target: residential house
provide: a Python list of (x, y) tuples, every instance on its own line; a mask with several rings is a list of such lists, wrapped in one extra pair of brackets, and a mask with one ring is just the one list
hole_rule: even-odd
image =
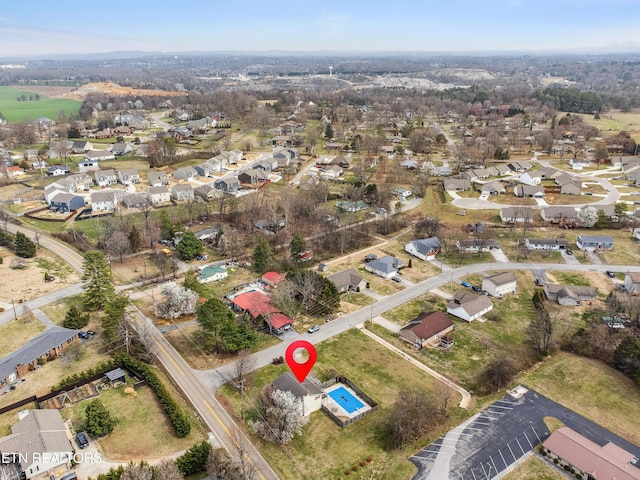
[(49, 202), (50, 208), (52, 210), (59, 213), (64, 213), (69, 212), (73, 210), (78, 210), (83, 208), (85, 204), (83, 197), (71, 193), (67, 193), (59, 192), (54, 195)]
[(512, 162), (507, 165), (512, 171), (519, 172), (523, 172), (532, 168), (532, 164), (530, 162), (526, 161), (520, 161), (516, 162)]
[(387, 279), (394, 277), (403, 266), (402, 260), (387, 255), (378, 259), (365, 263), (365, 270)]
[(514, 188), (514, 195), (517, 197), (540, 198), (544, 198), (544, 188), (539, 186), (521, 185), (516, 185)]
[(565, 306), (574, 306), (579, 305), (584, 301), (589, 301), (595, 299), (598, 291), (593, 287), (587, 286), (559, 285), (555, 284), (545, 284), (543, 289), (548, 300), (555, 301), (559, 304)]
[(342, 151), (344, 147), (343, 143), (335, 142), (330, 142), (326, 144), (326, 147), (327, 151)]
[(192, 186), (188, 184), (177, 184), (172, 187), (171, 192), (171, 197), (176, 201), (186, 201), (194, 199), (194, 190)]
[(115, 155), (111, 152), (107, 150), (92, 150), (85, 153), (85, 160), (92, 160), (100, 162), (103, 161), (109, 161), (115, 159)]
[(494, 249), (501, 249), (497, 241), (492, 239), (482, 239), (477, 237), (472, 239), (466, 240), (456, 240), (456, 246), (459, 252), (464, 253), (483, 252), (487, 252)]
[(298, 187), (300, 190), (307, 191), (313, 190), (320, 182), (320, 178), (317, 176), (309, 176), (311, 177), (307, 177), (299, 183)]
[(78, 163), (79, 169), (80, 172), (84, 172), (95, 171), (99, 169), (99, 164), (98, 160), (90, 159), (86, 159)]
[(255, 184), (262, 183), (268, 179), (268, 174), (262, 170), (256, 169), (249, 169), (239, 173), (237, 179), (243, 184)]
[(567, 240), (563, 239), (553, 238), (525, 238), (525, 247), (529, 250), (563, 250), (568, 248), (568, 244)]
[(640, 470), (637, 456), (610, 442), (602, 444), (593, 441), (568, 427), (563, 426), (555, 430), (543, 443), (544, 453), (560, 468), (571, 472), (572, 476), (586, 480), (602, 480), (606, 479), (627, 480), (640, 480)]
[(83, 154), (92, 150), (93, 150), (93, 145), (88, 141), (74, 141), (71, 146), (71, 153), (76, 154)]
[(503, 183), (499, 180), (493, 180), (482, 185), (481, 190), (483, 193), (487, 193), (490, 195), (498, 195), (506, 193), (506, 189)]
[(534, 210), (530, 208), (512, 207), (503, 207), (500, 211), (500, 217), (503, 223), (522, 223), (526, 222), (528, 223), (533, 221), (534, 214)]
[(194, 132), (203, 134), (207, 132), (216, 126), (218, 121), (209, 116), (200, 119), (188, 121), (187, 128)]
[(302, 409), (300, 413), (304, 416), (308, 416), (315, 411), (320, 410), (322, 406), (322, 400), (326, 395), (320, 386), (316, 383), (312, 377), (306, 377), (302, 383), (298, 381), (291, 372), (287, 371), (274, 380), (269, 387), (272, 390), (277, 390), (290, 392), (295, 398), (301, 401)]
[(211, 161), (207, 161), (193, 167), (198, 175), (201, 177), (213, 177), (213, 174), (221, 171), (220, 163), (209, 162)]
[(577, 210), (573, 207), (555, 206), (543, 207), (540, 213), (543, 220), (548, 221), (552, 223), (559, 223), (572, 224), (577, 222)]
[(173, 178), (176, 180), (185, 180), (187, 181), (192, 180), (198, 177), (198, 173), (195, 168), (188, 166), (189, 167), (178, 168), (173, 174)]
[(219, 281), (229, 276), (227, 270), (224, 266), (214, 265), (208, 265), (199, 270), (197, 279), (199, 283), (204, 284), (214, 281)]
[(502, 164), (498, 164), (498, 165), (493, 166), (486, 169), (492, 177), (493, 176), (503, 176), (508, 174), (512, 171), (511, 170), (507, 165)]
[(358, 292), (363, 290), (367, 287), (367, 283), (358, 272), (353, 267), (327, 276), (327, 279), (335, 285), (339, 292), (354, 291)]
[[(73, 183), (75, 187), (75, 191), (86, 191), (90, 190), (93, 185), (93, 180), (91, 176), (86, 173), (77, 173), (69, 176), (65, 179), (60, 181)], [(59, 181), (55, 183), (59, 183)]]
[(554, 178), (556, 185), (560, 186), (560, 193), (562, 194), (579, 195), (582, 187), (582, 182), (580, 178), (565, 172)]
[(400, 329), (399, 336), (402, 339), (417, 347), (436, 347), (440, 345), (442, 339), (448, 334), (453, 331), (454, 324), (442, 311), (428, 312), (423, 311), (417, 316)]
[(127, 194), (123, 196), (121, 202), (125, 208), (143, 208), (149, 205), (152, 202), (147, 192), (143, 193), (137, 193)]
[(428, 238), (410, 241), (405, 246), (405, 250), (406, 252), (423, 260), (433, 260), (440, 251), (441, 247), (441, 243), (437, 237)]
[(70, 169), (68, 167), (64, 166), (52, 166), (47, 169), (47, 176), (63, 176), (69, 173), (70, 173)]
[(614, 241), (612, 237), (608, 236), (598, 236), (582, 235), (578, 235), (576, 242), (577, 247), (582, 250), (593, 251), (611, 250), (614, 245)]
[(259, 230), (265, 233), (270, 234), (274, 233), (280, 230), (286, 226), (286, 217), (270, 217), (272, 218), (258, 220), (254, 223), (254, 227)]
[(392, 190), (392, 194), (396, 196), (401, 200), (405, 200), (409, 198), (412, 194), (411, 190), (400, 187), (397, 187)]
[(95, 191), (91, 193), (91, 206), (92, 212), (101, 211), (115, 211), (118, 204), (119, 199), (121, 196), (122, 191), (118, 190), (104, 190), (100, 191)]
[(138, 170), (133, 168), (128, 169), (123, 169), (118, 172), (118, 176), (121, 184), (126, 185), (136, 184), (140, 183), (140, 176)]
[(457, 192), (462, 191), (466, 191), (470, 190), (471, 184), (468, 179), (458, 179), (450, 178), (444, 180), (444, 189), (447, 191), (452, 191)]
[(270, 139), (270, 143), (272, 147), (289, 147), (294, 145), (294, 141), (293, 137), (286, 135), (279, 135)]
[(203, 242), (212, 242), (217, 237), (221, 230), (220, 226), (214, 226), (212, 227), (208, 227), (198, 231), (194, 232), (194, 236)]
[(148, 173), (148, 182), (151, 187), (157, 187), (169, 185), (169, 179), (168, 175), (164, 172), (160, 171), (152, 171)]
[(115, 156), (119, 156), (126, 155), (132, 152), (133, 150), (133, 146), (131, 143), (127, 142), (120, 142), (113, 144), (111, 148), (111, 153)]
[(501, 298), (503, 295), (516, 292), (517, 282), (516, 278), (512, 272), (503, 272), (483, 278), (482, 283), (482, 289), (486, 291), (490, 295), (494, 297)]
[(529, 186), (535, 186), (540, 185), (541, 181), (542, 181), (542, 177), (539, 172), (533, 171), (526, 171), (519, 176), (518, 180), (522, 183)]
[(285, 281), (286, 277), (278, 272), (270, 271), (262, 275), (261, 279), (267, 286), (272, 288)]
[(336, 204), (336, 208), (348, 212), (354, 213), (369, 208), (369, 205), (365, 202), (360, 200), (356, 202), (348, 201), (338, 201)]
[(253, 164), (253, 168), (256, 169), (261, 170), (267, 174), (278, 168), (278, 162), (274, 157), (270, 157), (258, 161)]
[(343, 173), (343, 168), (338, 165), (331, 165), (322, 168), (319, 173), (319, 177), (324, 180), (334, 180), (339, 178)]
[(100, 187), (104, 188), (113, 184), (117, 183), (117, 177), (114, 169), (107, 169), (105, 170), (99, 170), (94, 173), (95, 177), (96, 185), (100, 186)]
[(640, 293), (640, 273), (626, 273), (624, 280), (624, 286), (626, 291), (631, 294), (636, 294)]
[(404, 161), (400, 162), (399, 166), (403, 167), (409, 170), (417, 170), (419, 166), (418, 162), (414, 160), (402, 160)]
[(16, 177), (23, 176), (25, 175), (25, 171), (22, 167), (16, 166), (11, 166), (3, 169), (4, 170), (4, 174), (7, 178), (12, 177)]
[(459, 290), (456, 291), (452, 300), (447, 304), (447, 313), (451, 314), (468, 322), (478, 319), (493, 309), (493, 304), (487, 295), (474, 295), (467, 291)]
[(237, 176), (231, 176), (216, 180), (214, 183), (214, 187), (219, 190), (221, 190), (227, 193), (234, 193), (240, 190), (241, 185), (239, 180)]
[(148, 192), (150, 197), (153, 204), (158, 204), (170, 202), (170, 192), (166, 186), (158, 186), (156, 187), (150, 187)]
[(73, 330), (60, 327), (54, 326), (32, 339), (23, 346), (0, 359), (0, 386), (4, 386), (13, 382), (18, 378), (23, 378), (31, 371), (44, 362), (54, 360), (66, 351), (69, 346), (78, 342), (78, 330)]
[(254, 319), (262, 318), (273, 333), (280, 333), (291, 328), (293, 321), (272, 305), (270, 298), (266, 295), (258, 291), (251, 291), (238, 295), (231, 300), (234, 310), (242, 312), (247, 312)]
[(72, 468), (74, 448), (71, 444), (67, 432), (66, 426), (58, 409), (32, 409), (27, 411), (26, 416), (21, 416), (17, 423), (11, 426), (11, 434), (0, 439), (0, 450), (2, 454), (4, 466), (16, 465), (19, 474), (15, 477), (27, 480), (50, 480), (54, 473), (62, 478), (62, 473), (68, 472)]
[(192, 136), (192, 132), (189, 128), (182, 126), (176, 126), (178, 127), (173, 127), (169, 129), (169, 133), (179, 142), (183, 142), (188, 140)]
[(194, 195), (199, 198), (205, 201), (211, 201), (224, 195), (220, 190), (217, 190), (212, 182), (208, 184), (200, 185), (194, 188)]
[(558, 176), (566, 172), (551, 167), (542, 167), (536, 171), (536, 174), (540, 175), (541, 178), (549, 180), (550, 179), (554, 179)]
[(344, 169), (346, 169), (350, 168), (351, 164), (351, 159), (342, 155), (338, 155), (330, 159), (330, 164), (339, 166)]

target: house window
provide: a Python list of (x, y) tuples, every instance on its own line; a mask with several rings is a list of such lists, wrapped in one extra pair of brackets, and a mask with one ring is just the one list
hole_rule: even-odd
[(69, 339), (65, 342), (68, 344), (71, 344), (73, 341), (75, 337), (73, 338)]

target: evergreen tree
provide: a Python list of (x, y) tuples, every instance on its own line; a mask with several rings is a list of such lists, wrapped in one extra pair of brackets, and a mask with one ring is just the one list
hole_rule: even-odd
[(140, 249), (141, 243), (141, 239), (140, 234), (134, 224), (131, 229), (128, 237), (130, 246), (130, 250), (133, 252), (138, 252)]
[(177, 246), (176, 245), (176, 250), (183, 261), (188, 261), (194, 258), (202, 252), (203, 246), (202, 241), (197, 238), (192, 231), (185, 232)]
[(162, 239), (167, 240), (172, 240), (175, 235), (176, 231), (175, 227), (171, 221), (168, 213), (165, 209), (160, 212), (161, 226), (161, 233)]
[(111, 281), (111, 273), (110, 268), (103, 254), (97, 251), (89, 251), (84, 256), (84, 260), (83, 265), (84, 271), (82, 279), (85, 292), (83, 299), (84, 306), (87, 311), (92, 311), (100, 309), (104, 307), (110, 297), (114, 296), (115, 290)]
[(90, 402), (85, 409), (85, 427), (90, 436), (95, 437), (100, 437), (105, 436), (111, 433), (117, 422), (110, 414), (100, 399), (95, 399)]
[(122, 294), (115, 294), (110, 296), (104, 307), (104, 315), (102, 319), (103, 334), (108, 341), (115, 339), (117, 335), (118, 326), (123, 319), (125, 311), (125, 309), (129, 302), (128, 297)]
[(226, 304), (215, 298), (211, 298), (197, 308), (196, 317), (203, 329), (205, 342), (211, 350), (217, 353), (224, 351), (234, 353), (244, 349), (252, 347), (257, 342), (257, 333), (251, 329), (248, 323), (244, 321), (238, 322), (233, 313)]
[(34, 256), (36, 251), (36, 245), (30, 240), (22, 233), (18, 231), (15, 235), (14, 240), (14, 246), (15, 254), (20, 257), (25, 258), (30, 258)]
[(325, 129), (325, 133), (324, 131), (325, 138), (329, 139), (333, 138), (334, 134), (334, 132), (331, 123), (327, 123)]
[(266, 239), (262, 238), (257, 242), (253, 254), (253, 267), (256, 272), (261, 274), (267, 271), (269, 265), (272, 259), (273, 255), (271, 248), (269, 244)]
[(63, 321), (63, 327), (71, 329), (81, 329), (87, 326), (90, 320), (90, 316), (88, 312), (83, 312), (75, 305), (71, 305), (68, 310)]
[(307, 250), (306, 246), (306, 242), (301, 233), (295, 232), (289, 246), (291, 260), (295, 263), (300, 261), (300, 257), (299, 255), (303, 253)]

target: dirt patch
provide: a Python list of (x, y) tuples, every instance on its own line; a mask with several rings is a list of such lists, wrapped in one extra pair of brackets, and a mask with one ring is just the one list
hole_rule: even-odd
[(120, 96), (161, 96), (165, 97), (186, 95), (186, 93), (180, 92), (170, 91), (154, 90), (138, 89), (130, 87), (124, 87), (112, 82), (93, 82), (84, 85), (74, 91), (65, 93), (63, 96), (64, 98), (82, 101), (90, 94), (102, 94)]
[[(67, 86), (38, 86), (30, 85), (27, 87), (27, 91), (40, 94), (47, 97), (52, 98), (64, 98), (64, 95), (75, 90), (75, 87)], [(15, 87), (18, 88), (23, 88), (21, 87)]]
[[(71, 269), (59, 258), (47, 251), (41, 250), (36, 258), (24, 259), (18, 257), (5, 247), (0, 247), (0, 255), (4, 259), (0, 267), (0, 278), (2, 278), (3, 287), (0, 291), (0, 306), (6, 308), (11, 305), (11, 301), (30, 300), (60, 289), (79, 281), (79, 275)], [(43, 281), (45, 272), (55, 277), (55, 281), (47, 282)], [(25, 268), (19, 269), (10, 267), (15, 262), (23, 262)]]

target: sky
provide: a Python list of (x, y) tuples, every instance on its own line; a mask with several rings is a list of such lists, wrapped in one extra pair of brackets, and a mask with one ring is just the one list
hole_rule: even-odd
[(194, 51), (279, 51), (448, 52), (556, 52), (605, 48), (610, 52), (619, 49), (640, 51), (640, 0), (319, 0), (243, 0), (225, 1), (191, 0), (186, 2), (135, 0), (124, 2), (101, 2), (69, 0), (2, 0), (0, 7), (0, 57), (38, 56), (123, 51), (177, 52)]

